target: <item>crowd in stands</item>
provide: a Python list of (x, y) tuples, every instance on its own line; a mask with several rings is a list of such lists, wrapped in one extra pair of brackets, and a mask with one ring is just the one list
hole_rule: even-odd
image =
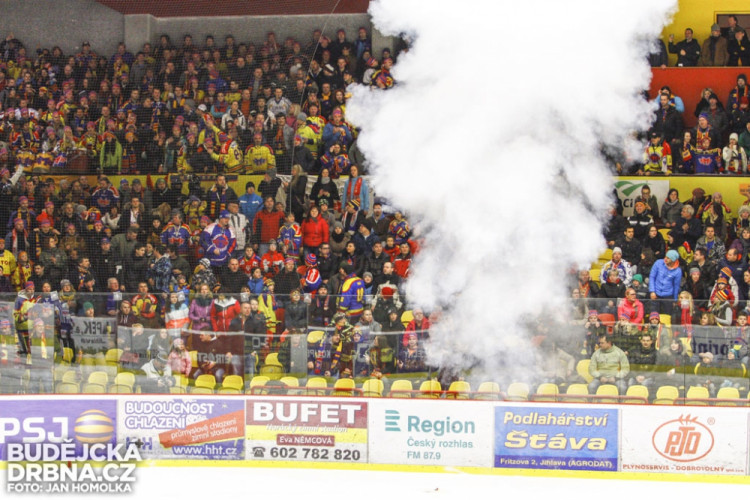
[[(658, 107), (643, 158), (625, 161), (623, 166), (618, 168), (619, 172), (643, 175), (685, 174), (713, 174), (748, 175), (748, 157), (750, 153), (750, 107), (747, 74), (738, 69), (736, 84), (727, 96), (720, 96), (708, 85), (702, 90), (695, 108), (692, 112), (698, 123), (693, 129), (684, 127), (686, 109), (681, 97), (673, 93), (669, 86), (663, 86), (655, 100)], [(736, 16), (729, 16), (729, 27), (721, 28), (715, 23), (711, 28), (711, 36), (701, 45), (693, 37), (693, 31), (689, 27), (685, 31), (685, 39), (675, 44), (674, 36), (670, 34), (668, 48), (670, 54), (677, 54), (677, 67), (720, 66), (741, 67), (750, 65), (750, 46), (745, 29), (738, 25)], [(667, 67), (667, 49), (662, 40), (657, 40), (658, 50), (649, 57), (652, 67)]]
[[(331, 377), (425, 371), (424, 341), (429, 337), (429, 319), (419, 310), (405, 326), (400, 319), (407, 306), (401, 288), (417, 245), (405, 216), (374, 197), (363, 175), (364, 160), (356, 147), (357, 130), (346, 122), (347, 85), (362, 84), (385, 90), (393, 86), (391, 53), (385, 49), (376, 60), (366, 28), (360, 28), (354, 41), (341, 29), (331, 41), (316, 29), (307, 44), (290, 38), (282, 42), (269, 32), (263, 44), (239, 43), (229, 34), (220, 45), (209, 35), (200, 47), (186, 34), (178, 47), (165, 34), (154, 47), (148, 42), (134, 55), (121, 43), (114, 54), (101, 55), (85, 42), (80, 53), (65, 55), (58, 46), (28, 54), (21, 40), (9, 34), (0, 45), (0, 223), (6, 227), (0, 242), (0, 296), (15, 303), (6, 313), (1, 355), (4, 368), (44, 366), (70, 349), (77, 358), (90, 354), (73, 340), (71, 317), (111, 318), (115, 323), (107, 348), (122, 349), (121, 366), (146, 373), (176, 371), (193, 378), (210, 373), (220, 382), (225, 376), (252, 374), (270, 351), (278, 354), (286, 369)], [(243, 183), (246, 191), (238, 193), (228, 184), (226, 174), (263, 173), (263, 181)], [(303, 343), (307, 357), (302, 366), (291, 367), (289, 348)], [(98, 175), (94, 186), (87, 176), (48, 176), (72, 171)], [(138, 174), (148, 179), (124, 177), (114, 186), (107, 175)], [(202, 189), (200, 173), (216, 177), (210, 188)], [(318, 329), (326, 333), (305, 342), (308, 331)], [(197, 359), (186, 364), (185, 352), (197, 351)], [(318, 175), (311, 191), (307, 188), (308, 174)], [(49, 379), (36, 380), (49, 391)]]
[[(580, 270), (572, 280), (573, 323), (582, 332), (573, 341), (554, 346), (555, 358), (569, 368), (575, 359), (591, 358), (589, 391), (593, 394), (601, 383), (615, 384), (622, 395), (632, 385), (645, 385), (653, 391), (660, 384), (705, 386), (713, 398), (722, 386), (747, 389), (746, 367), (749, 360), (750, 329), (748, 322), (750, 291), (750, 200), (737, 207), (726, 206), (719, 191), (708, 196), (699, 186), (682, 202), (677, 189), (670, 189), (666, 200), (656, 200), (647, 184), (635, 200), (633, 216), (624, 217), (615, 205), (604, 234), (608, 247), (602, 259), (590, 270)], [(564, 381), (563, 370), (556, 378)]]

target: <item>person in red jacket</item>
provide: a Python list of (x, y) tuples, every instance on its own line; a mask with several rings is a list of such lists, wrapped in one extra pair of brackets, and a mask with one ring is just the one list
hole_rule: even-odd
[(408, 243), (404, 242), (399, 245), (400, 252), (399, 255), (394, 258), (393, 262), (396, 274), (403, 279), (408, 278), (410, 265), (412, 258), (411, 249)]
[(418, 307), (413, 308), (413, 318), (406, 327), (402, 340), (402, 344), (405, 348), (408, 344), (410, 334), (416, 334), (419, 341), (422, 343), (430, 337), (429, 332), (430, 324), (430, 320), (424, 315), (424, 311)]
[(275, 202), (273, 197), (269, 196), (264, 199), (264, 208), (257, 213), (253, 222), (253, 232), (255, 239), (254, 241), (259, 244), (258, 255), (264, 255), (268, 250), (268, 242), (277, 238), (281, 226), (284, 220), (285, 216), (284, 212), (275, 209)]
[(302, 222), (301, 228), (302, 234), (302, 244), (304, 248), (305, 254), (317, 254), (317, 250), (320, 245), (324, 243), (328, 243), (330, 234), (330, 229), (327, 221), (320, 216), (320, 212), (318, 206), (312, 206), (307, 217)]
[(232, 297), (227, 297), (222, 294), (212, 302), (210, 313), (213, 331), (218, 332), (224, 332), (228, 331), (231, 322), (240, 312), (240, 306), (238, 301)]

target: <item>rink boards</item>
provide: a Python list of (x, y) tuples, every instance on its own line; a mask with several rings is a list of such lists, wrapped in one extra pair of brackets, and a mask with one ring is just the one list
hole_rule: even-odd
[(553, 404), (486, 401), (312, 397), (235, 396), (82, 395), (78, 396), (9, 396), (0, 398), (0, 461), (4, 461), (6, 443), (94, 439), (104, 443), (137, 443), (144, 465), (269, 466), (362, 467), (407, 470), (449, 470), (456, 468), (477, 472), (524, 473), (567, 472), (599, 475), (662, 476), (667, 479), (689, 480), (694, 476), (718, 476), (744, 481), (748, 476), (750, 409), (738, 407)]

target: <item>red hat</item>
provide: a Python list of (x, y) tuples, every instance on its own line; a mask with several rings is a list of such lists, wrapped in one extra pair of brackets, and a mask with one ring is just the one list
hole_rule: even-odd
[(383, 297), (392, 297), (394, 294), (394, 290), (393, 288), (389, 286), (384, 286), (386, 287), (383, 287), (381, 292)]

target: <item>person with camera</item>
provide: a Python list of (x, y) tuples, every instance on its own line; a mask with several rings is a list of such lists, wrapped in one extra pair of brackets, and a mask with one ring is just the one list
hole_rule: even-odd
[(141, 368), (145, 375), (145, 380), (142, 386), (143, 393), (169, 393), (171, 388), (175, 383), (172, 373), (171, 365), (169, 364), (167, 355), (163, 350), (159, 350), (150, 361), (145, 364)]

